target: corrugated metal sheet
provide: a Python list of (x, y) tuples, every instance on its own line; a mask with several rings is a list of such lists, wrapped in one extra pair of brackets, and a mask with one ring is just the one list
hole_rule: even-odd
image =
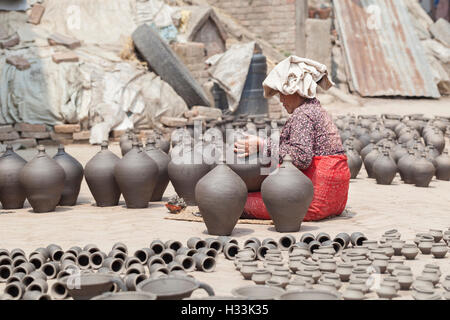
[(334, 0), (335, 11), (338, 23), (337, 27), (344, 50), (353, 88), (362, 96), (370, 97), (377, 96), (398, 96), (439, 98), (440, 94), (436, 85), (433, 80), (432, 73), (423, 48), (416, 34), (410, 17), (402, 0)]

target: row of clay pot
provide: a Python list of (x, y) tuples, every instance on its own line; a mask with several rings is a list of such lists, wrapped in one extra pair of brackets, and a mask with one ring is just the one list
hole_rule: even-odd
[(65, 152), (64, 147), (60, 146), (56, 155), (52, 159), (47, 155), (43, 146), (38, 146), (38, 153), (35, 158), (28, 163), (22, 158), (14, 152), (11, 146), (7, 146), (7, 149), (0, 159), (0, 200), (4, 209), (22, 209), (26, 198), (29, 201), (35, 212), (39, 213), (44, 212), (54, 211), (57, 205), (64, 206), (71, 206), (75, 205), (78, 197), (83, 176), (83, 167), (77, 160)]

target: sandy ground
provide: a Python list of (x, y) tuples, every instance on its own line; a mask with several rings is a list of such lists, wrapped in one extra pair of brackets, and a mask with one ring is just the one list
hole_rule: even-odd
[[(60, 244), (65, 250), (74, 245), (83, 246), (89, 243), (94, 243), (108, 253), (114, 243), (120, 241), (128, 245), (130, 252), (148, 246), (152, 240), (158, 238), (163, 240), (176, 239), (185, 243), (191, 236), (208, 237), (204, 223), (175, 221), (164, 219), (168, 214), (163, 202), (151, 203), (148, 209), (127, 210), (122, 199), (120, 206), (108, 209), (95, 207), (92, 197), (84, 180), (77, 207), (57, 208), (56, 212), (43, 214), (34, 214), (27, 202), (25, 209), (14, 211), (0, 211), (0, 248), (12, 249), (18, 247), (23, 249), (28, 253), (38, 247), (46, 246), (51, 243)], [(348, 204), (348, 212), (341, 217), (320, 222), (306, 222), (302, 225), (301, 232), (293, 234), (298, 240), (303, 232), (326, 232), (333, 236), (340, 232), (362, 231), (371, 239), (378, 239), (386, 230), (397, 228), (402, 235), (402, 239), (411, 242), (416, 233), (436, 229), (447, 230), (450, 226), (450, 182), (446, 182), (433, 180), (429, 188), (424, 189), (400, 183), (398, 175), (392, 186), (381, 186), (368, 179), (364, 168), (357, 179), (351, 182)], [(363, 107), (357, 107), (335, 105), (326, 107), (333, 113), (397, 113), (401, 114), (421, 112), (430, 115), (450, 115), (450, 98), (438, 100), (389, 100), (381, 99), (371, 100)], [(211, 285), (218, 295), (229, 295), (233, 288), (253, 283), (243, 280), (239, 272), (235, 271), (233, 263), (224, 259), (222, 254), (218, 260), (216, 271), (212, 273), (195, 272), (193, 276)], [(270, 237), (277, 240), (281, 237), (272, 226), (237, 224), (232, 236), (241, 244), (249, 237), (265, 238)], [(416, 276), (422, 271), (424, 264), (432, 262), (440, 265), (443, 276), (450, 274), (449, 253), (446, 259), (437, 260), (429, 256), (419, 255), (417, 259), (406, 264), (411, 266)], [(65, 149), (84, 165), (96, 154), (100, 147), (83, 145), (70, 145)], [(36, 154), (34, 150), (19, 151), (26, 159), (30, 159)], [(170, 184), (163, 200), (176, 193)], [(114, 144), (109, 148), (119, 155), (120, 150), (118, 145)], [(56, 153), (56, 148), (48, 148), (48, 153), (52, 156)], [(402, 298), (410, 299), (409, 293), (401, 293)], [(205, 295), (200, 289), (195, 295)], [(0, 293), (4, 285), (0, 283)], [(377, 296), (373, 292), (369, 297)]]

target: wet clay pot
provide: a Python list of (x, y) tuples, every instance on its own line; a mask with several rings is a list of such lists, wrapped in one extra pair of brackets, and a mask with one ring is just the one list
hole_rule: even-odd
[(83, 166), (74, 158), (65, 152), (64, 146), (60, 145), (57, 153), (53, 158), (64, 170), (65, 174), (65, 178), (64, 187), (59, 204), (61, 206), (72, 206), (76, 205), (77, 200), (80, 190), (81, 184), (84, 174)]
[(156, 147), (163, 151), (163, 152), (168, 153), (170, 149), (170, 141), (160, 136), (157, 136), (156, 141)]
[(67, 289), (70, 296), (75, 300), (88, 300), (103, 293), (110, 291), (115, 283), (122, 291), (127, 291), (127, 289), (120, 277), (108, 274), (92, 274), (94, 273), (85, 274), (81, 273), (78, 277), (65, 277), (60, 280), (65, 284)]
[[(177, 194), (184, 199), (187, 205), (193, 206), (197, 204), (195, 198), (195, 188), (198, 181), (210, 171), (210, 165), (204, 163), (200, 152), (195, 151), (192, 147), (183, 144), (182, 149), (178, 149), (177, 151), (181, 151), (179, 155), (177, 152), (172, 152), (172, 158), (168, 166), (168, 172), (170, 180), (172, 183)], [(182, 146), (177, 146), (177, 148)]]
[(20, 182), (24, 189), (28, 200), (36, 213), (42, 213), (54, 211), (60, 200), (64, 185), (65, 177), (65, 173), (63, 169), (56, 161), (52, 159), (46, 154), (44, 146), (38, 146), (38, 155), (22, 168), (20, 175)]
[(166, 153), (161, 150), (157, 148), (154, 141), (149, 141), (146, 146), (145, 150), (148, 156), (157, 164), (158, 170), (158, 174), (156, 180), (156, 184), (153, 193), (152, 193), (150, 201), (161, 201), (163, 195), (167, 187), (169, 182), (168, 169), (168, 165), (170, 161), (170, 157)]
[(145, 152), (141, 150), (137, 141), (133, 141), (133, 147), (117, 164), (114, 170), (114, 175), (125, 200), (127, 208), (147, 208), (156, 184), (156, 179), (158, 175), (158, 166)]
[(122, 136), (120, 140), (120, 145), (122, 156), (125, 156), (132, 148), (133, 137), (133, 133), (132, 132), (128, 132), (128, 133)]
[(408, 155), (403, 156), (398, 162), (398, 169), (400, 173), (402, 180), (407, 184), (413, 184), (413, 166), (416, 159), (414, 151), (410, 150), (409, 152), (408, 150)]
[(446, 151), (441, 155), (435, 158), (436, 164), (436, 177), (438, 180), (449, 181), (450, 181), (450, 159), (449, 155), (447, 151)]
[(96, 154), (87, 164), (85, 168), (85, 178), (98, 207), (118, 206), (118, 204), (121, 193), (118, 185), (114, 176), (114, 169), (116, 165), (120, 160), (115, 154), (108, 150), (108, 142), (102, 142), (101, 151)]
[(390, 157), (389, 153), (386, 149), (381, 156), (374, 162), (373, 167), (373, 173), (378, 184), (385, 185), (390, 185), (394, 179), (396, 175), (397, 171), (397, 167), (394, 160)]
[(425, 153), (422, 153), (421, 157), (414, 162), (413, 167), (413, 178), (414, 182), (417, 187), (428, 187), (435, 173), (435, 169), (432, 163), (426, 159), (426, 157)]
[[(242, 179), (225, 164), (223, 162), (216, 166), (213, 170), (200, 179), (195, 188), (195, 198), (207, 228), (209, 234), (213, 235), (224, 236), (231, 234), (239, 218), (242, 214), (247, 198), (247, 188)], [(220, 186), (220, 188), (215, 188), (212, 186)]]
[(364, 159), (364, 166), (367, 172), (369, 178), (374, 178), (373, 169), (373, 165), (380, 155), (380, 147), (375, 147)]
[(301, 224), (307, 212), (314, 195), (314, 190), (312, 182), (298, 169), (292, 163), (292, 159), (289, 155), (284, 158), (283, 163), (274, 174), (270, 175), (262, 184), (261, 191), (263, 201), (268, 211), (274, 222), (277, 232), (296, 232), (300, 230)]
[(348, 166), (350, 170), (351, 175), (351, 179), (356, 179), (361, 169), (363, 163), (362, 159), (358, 153), (352, 148), (354, 147), (349, 147), (348, 151), (346, 152), (347, 156), (347, 160)]
[(194, 279), (189, 277), (169, 276), (170, 277), (155, 279), (149, 279), (142, 282), (138, 284), (137, 289), (138, 292), (144, 292), (151, 293), (157, 296), (157, 300), (180, 300), (191, 296), (192, 292), (200, 288), (206, 291), (209, 296), (214, 296), (214, 290), (210, 286), (205, 283), (200, 282)]
[(238, 158), (236, 153), (232, 152), (232, 154), (229, 149), (227, 154), (233, 155), (230, 160), (227, 157), (227, 163), (230, 168), (243, 180), (246, 185), (249, 192), (256, 192), (260, 191), (262, 182), (267, 178), (267, 175), (260, 174), (263, 166), (258, 156), (259, 155), (253, 155), (246, 158)]
[(22, 209), (26, 198), (25, 191), (21, 184), (19, 179), (21, 170), (27, 163), (24, 159), (14, 152), (12, 146), (8, 145), (5, 152), (0, 159), (0, 202), (2, 203), (3, 209)]

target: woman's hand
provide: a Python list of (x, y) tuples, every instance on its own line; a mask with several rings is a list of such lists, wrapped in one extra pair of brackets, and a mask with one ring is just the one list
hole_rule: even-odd
[(248, 157), (248, 156), (256, 153), (263, 148), (264, 140), (261, 138), (257, 136), (244, 133), (245, 138), (237, 141), (235, 144), (234, 152), (238, 153), (238, 157), (242, 158), (243, 157)]

